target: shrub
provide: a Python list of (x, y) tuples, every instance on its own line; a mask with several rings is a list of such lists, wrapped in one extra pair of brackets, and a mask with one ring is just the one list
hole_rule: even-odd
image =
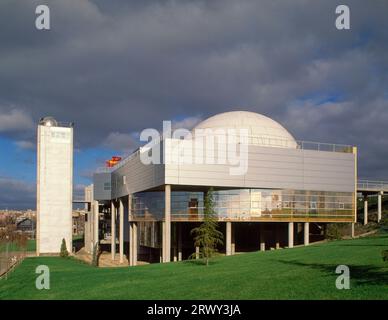
[(382, 254), (383, 261), (388, 261), (388, 250), (384, 250), (383, 249)]
[(64, 257), (62, 258), (68, 257), (69, 254), (66, 246), (66, 242), (65, 239), (62, 239), (62, 241), (60, 251), (60, 257)]
[(338, 240), (342, 238), (341, 229), (340, 231), (340, 226), (336, 223), (332, 223), (327, 225), (326, 233), (326, 237), (329, 239), (334, 240)]

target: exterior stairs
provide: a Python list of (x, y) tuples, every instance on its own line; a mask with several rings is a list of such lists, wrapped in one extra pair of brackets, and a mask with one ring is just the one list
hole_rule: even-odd
[[(128, 267), (129, 263), (129, 262), (126, 256), (124, 254), (124, 258), (123, 263), (119, 263), (119, 254), (115, 254), (115, 259), (112, 261), (110, 252), (103, 252), (100, 254), (99, 261), (99, 267)], [(91, 265), (92, 261), (92, 254), (90, 254), (83, 248), (77, 252), (74, 256), (77, 259), (85, 262)]]

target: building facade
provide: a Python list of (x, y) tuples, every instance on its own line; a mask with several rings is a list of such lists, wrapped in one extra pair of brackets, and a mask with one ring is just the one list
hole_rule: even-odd
[(71, 251), (72, 245), (72, 204), (73, 182), (73, 129), (72, 124), (66, 125), (59, 124), (56, 120), (50, 117), (42, 118), (38, 126), (37, 135), (37, 228), (36, 232), (37, 248), (37, 255), (44, 254), (59, 254), (62, 240), (65, 239), (68, 251)]
[[(159, 142), (161, 163), (144, 164), (143, 157), (149, 149), (140, 149), (111, 168), (100, 170), (94, 174), (92, 192), (88, 191), (91, 205), (88, 222), (92, 221), (94, 227), (89, 226), (88, 242), (92, 243), (111, 238), (112, 260), (118, 251), (121, 262), (125, 253), (131, 265), (135, 265), (138, 259), (152, 262), (157, 261), (165, 262), (185, 259), (195, 251), (190, 231), (203, 220), (204, 198), (211, 187), (214, 191), (215, 209), (220, 226), (225, 236), (225, 245), (219, 249), (229, 255), (237, 251), (277, 248), (282, 246), (293, 247), (295, 242), (310, 243), (311, 225), (318, 230), (327, 222), (356, 222), (357, 152), (356, 147), (322, 143), (299, 142), (281, 125), (268, 117), (252, 112), (236, 111), (216, 115), (197, 125), (189, 139), (163, 136)], [(231, 174), (231, 167), (238, 165), (228, 161), (229, 151), (236, 147), (230, 140), (220, 140), (219, 131), (242, 130), (246, 133), (245, 140), (247, 147), (246, 153), (239, 155), (246, 168), (238, 174)], [(204, 151), (212, 151), (217, 161), (197, 161)], [(237, 146), (242, 150), (242, 142), (237, 139)], [(206, 144), (196, 144), (202, 137)], [(205, 133), (201, 138), (197, 132)]]

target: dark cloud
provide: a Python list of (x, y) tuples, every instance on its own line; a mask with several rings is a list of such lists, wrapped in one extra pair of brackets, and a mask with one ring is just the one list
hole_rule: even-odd
[(36, 188), (35, 184), (11, 178), (7, 177), (0, 177), (0, 209), (11, 209), (15, 208), (24, 209), (28, 209), (32, 207), (31, 205), (35, 203), (36, 199)]
[[(63, 121), (75, 121), (76, 148), (100, 146), (112, 141), (127, 150), (133, 146), (132, 133), (150, 127), (160, 128), (163, 120), (202, 119), (219, 112), (237, 109), (256, 111), (282, 122), (298, 139), (355, 144), (359, 146), (360, 162), (360, 175), (375, 178), (388, 178), (385, 162), (388, 152), (386, 147), (388, 136), (384, 128), (388, 114), (388, 21), (387, 17), (388, 5), (387, 1), (348, 1), (351, 11), (351, 30), (339, 31), (334, 27), (335, 11), (338, 1), (291, 1), (112, 1), (60, 0), (46, 1), (51, 10), (51, 31), (38, 31), (34, 28), (35, 6), (45, 1), (4, 0), (0, 5), (0, 19), (3, 27), (0, 33), (0, 121), (4, 115), (25, 114), (26, 119), (36, 120), (45, 115), (52, 115)], [(34, 129), (29, 126), (24, 133), (9, 129), (1, 132), (19, 141), (33, 141)]]

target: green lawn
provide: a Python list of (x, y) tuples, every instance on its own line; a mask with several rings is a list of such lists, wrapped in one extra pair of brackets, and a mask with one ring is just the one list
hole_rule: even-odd
[[(345, 240), (291, 249), (244, 254), (227, 257), (219, 257), (208, 267), (191, 262), (160, 264), (122, 268), (95, 268), (75, 260), (50, 257), (28, 258), (13, 272), (8, 280), (0, 280), (0, 299), (388, 299), (388, 264), (381, 260), (381, 251), (388, 248), (388, 234), (382, 234), (377, 236), (353, 240)], [(35, 267), (41, 264), (49, 265), (51, 273), (51, 290), (36, 290), (35, 285)], [(350, 290), (338, 290), (335, 286), (336, 277), (335, 268), (342, 263), (350, 267), (351, 285)]]

